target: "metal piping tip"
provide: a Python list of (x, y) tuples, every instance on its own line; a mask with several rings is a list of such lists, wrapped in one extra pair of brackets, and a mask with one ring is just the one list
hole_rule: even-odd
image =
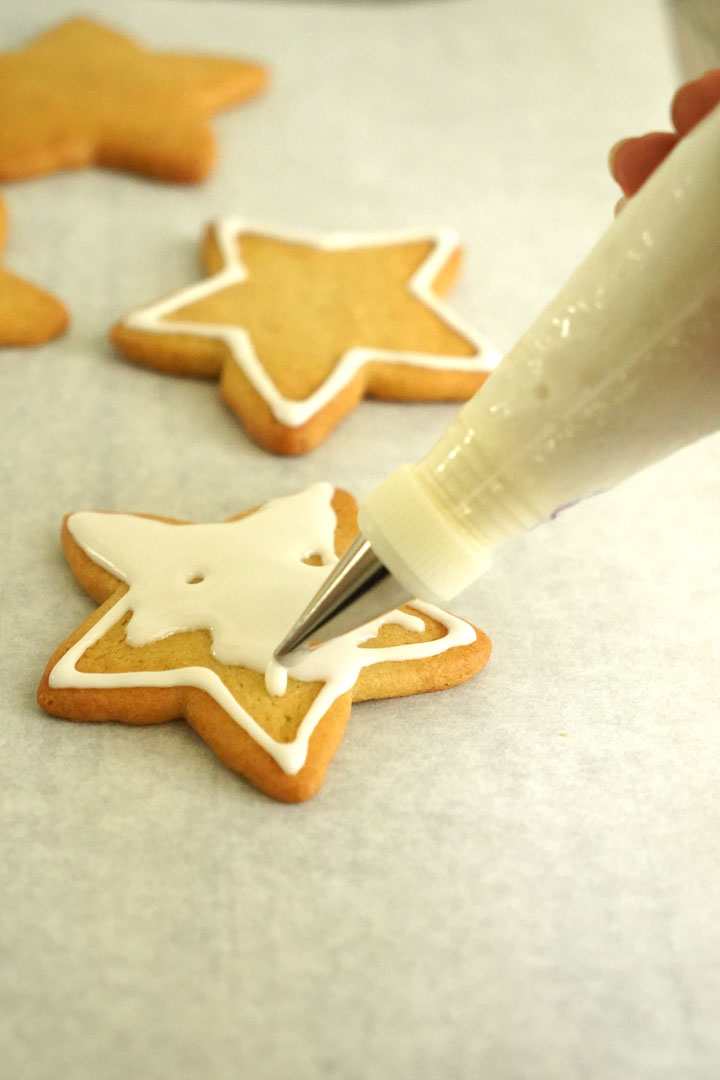
[(369, 542), (358, 535), (274, 653), (275, 659), (285, 667), (291, 667), (300, 661), (311, 648), (357, 628), (413, 599), (394, 578), (373, 551)]

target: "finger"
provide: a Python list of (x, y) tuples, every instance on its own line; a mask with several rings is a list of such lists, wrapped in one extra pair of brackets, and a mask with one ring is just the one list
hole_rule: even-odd
[(623, 140), (612, 148), (610, 155), (610, 171), (626, 196), (631, 196), (641, 187), (651, 173), (666, 157), (679, 140), (679, 135), (667, 132), (652, 132), (642, 136)]
[(715, 69), (706, 73), (698, 79), (683, 86), (676, 92), (671, 108), (672, 121), (679, 134), (684, 135), (720, 103), (720, 69)]

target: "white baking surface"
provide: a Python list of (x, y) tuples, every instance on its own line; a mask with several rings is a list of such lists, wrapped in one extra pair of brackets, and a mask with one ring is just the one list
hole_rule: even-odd
[[(474, 682), (445, 694), (357, 707), (321, 794), (303, 807), (276, 805), (225, 769), (184, 723), (146, 729), (74, 724), (46, 717), (34, 704), (35, 687), (51, 651), (93, 607), (64, 564), (58, 540), (61, 516), (70, 509), (110, 507), (211, 521), (324, 478), (365, 494), (392, 466), (418, 457), (453, 416), (453, 407), (364, 403), (312, 456), (275, 458), (252, 446), (211, 383), (163, 376), (114, 357), (103, 336), (117, 315), (196, 278), (199, 230), (212, 217), (228, 213), (301, 230), (451, 225), (466, 239), (468, 264), (453, 297), (458, 310), (506, 349), (606, 227), (616, 193), (604, 167), (607, 148), (623, 134), (663, 126), (675, 75), (661, 7), (653, 0), (547, 0), (360, 4), (167, 2), (84, 3), (155, 46), (235, 52), (268, 60), (276, 74), (268, 96), (218, 119), (218, 169), (202, 187), (174, 187), (96, 169), (5, 186), (12, 230), (3, 263), (62, 296), (73, 312), (73, 328), (61, 342), (0, 355), (1, 604), (0, 1071), (1, 1080), (276, 1080), (450, 1080), (715, 1080), (720, 1073), (720, 810), (719, 441), (708, 440), (507, 547), (490, 573), (454, 606), (494, 638), (492, 662)], [(28, 0), (3, 10), (1, 45), (13, 47), (75, 4)]]

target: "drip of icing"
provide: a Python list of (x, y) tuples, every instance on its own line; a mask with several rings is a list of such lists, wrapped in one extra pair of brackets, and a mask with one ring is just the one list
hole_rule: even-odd
[(237, 219), (223, 219), (213, 226), (223, 260), (221, 271), (162, 300), (132, 313), (122, 321), (126, 327), (144, 332), (177, 333), (222, 340), (227, 345), (233, 359), (257, 392), (265, 401), (278, 421), (287, 427), (301, 427), (348, 385), (366, 362), (373, 361), (394, 364), (409, 364), (431, 370), (458, 370), (458, 357), (362, 347), (348, 348), (326, 380), (307, 399), (295, 400), (284, 397), (266, 373), (255, 352), (250, 335), (241, 327), (212, 322), (202, 323), (172, 318), (173, 312), (246, 279), (247, 271), (241, 259), (238, 240), (246, 232), (330, 251), (427, 241), (433, 241), (434, 249), (408, 282), (408, 290), (449, 327), (465, 337), (476, 349), (478, 355), (462, 359), (462, 370), (472, 372), (491, 372), (501, 360), (498, 351), (453, 311), (432, 289), (436, 277), (458, 245), (456, 236), (449, 229), (430, 232), (316, 235), (282, 232), (250, 225)]
[(283, 696), (286, 692), (288, 680), (288, 669), (278, 662), (272, 657), (268, 663), (265, 670), (265, 683), (268, 693), (272, 696)]
[[(244, 519), (214, 524), (173, 524), (127, 514), (75, 513), (67, 521), (73, 537), (93, 561), (128, 585), (127, 593), (56, 663), (48, 678), (52, 687), (196, 686), (210, 694), (289, 774), (297, 773), (305, 762), (310, 734), (334, 700), (353, 686), (362, 668), (385, 659), (403, 660), (427, 657), (476, 639), (472, 626), (431, 606), (416, 602), (415, 608), (441, 622), (449, 632), (441, 639), (383, 648), (359, 647), (376, 635), (383, 623), (394, 622), (415, 633), (425, 628), (422, 618), (397, 610), (312, 651), (288, 672), (273, 660), (272, 651), (296, 616), (307, 604), (336, 560), (333, 543), (336, 519), (332, 503), (333, 487), (317, 483), (302, 493), (271, 501)], [(284, 694), (289, 677), (323, 684), (291, 743), (276, 742), (239, 704), (216, 673), (201, 665), (172, 670), (105, 673), (78, 671), (76, 665), (87, 649), (130, 612), (126, 633), (128, 644), (138, 647), (180, 632), (202, 628), (210, 631), (212, 653), (221, 663), (248, 667), (264, 673), (269, 694)], [(309, 551), (319, 553), (323, 565), (312, 565), (303, 561)]]

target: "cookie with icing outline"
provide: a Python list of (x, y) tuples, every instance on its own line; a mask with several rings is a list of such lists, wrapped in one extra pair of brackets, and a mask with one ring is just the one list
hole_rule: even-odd
[(110, 330), (111, 342), (128, 358), (166, 372), (220, 378), (221, 393), (257, 443), (274, 452), (297, 455), (316, 447), (364, 395), (395, 401), (467, 400), (499, 361), (499, 354), (442, 300), (460, 268), (460, 245), (451, 231), (355, 235), (342, 233), (322, 235), (279, 232), (231, 218), (209, 226), (204, 239), (203, 256), (208, 278), (125, 316)]
[[(0, 268), (0, 346), (26, 346), (44, 343), (60, 335), (67, 327), (69, 320), (67, 310), (58, 299), (34, 285)], [(0, 199), (0, 251), (4, 243), (7, 232), (7, 213), (4, 203)]]
[(488, 637), (469, 624), (429, 605), (417, 604), (379, 619), (369, 628), (320, 647), (287, 674), (272, 659), (272, 649), (356, 532), (356, 505), (350, 494), (319, 483), (300, 494), (277, 499), (220, 524), (200, 525), (141, 515), (104, 513), (73, 513), (64, 520), (62, 541), (71, 569), (100, 607), (53, 653), (40, 684), (37, 701), (48, 713), (73, 720), (120, 721), (131, 724), (153, 724), (184, 717), (224, 762), (272, 797), (289, 802), (307, 799), (316, 792), (345, 729), (352, 702), (448, 688), (473, 676), (485, 663), (491, 650)]
[(0, 55), (0, 179), (14, 180), (69, 168), (78, 168), (94, 164), (135, 171), (166, 181), (198, 182), (206, 176), (214, 162), (214, 142), (207, 118), (214, 112), (258, 94), (267, 83), (267, 70), (260, 64), (220, 56), (148, 51), (124, 34), (88, 18), (72, 18), (44, 32), (23, 48)]

